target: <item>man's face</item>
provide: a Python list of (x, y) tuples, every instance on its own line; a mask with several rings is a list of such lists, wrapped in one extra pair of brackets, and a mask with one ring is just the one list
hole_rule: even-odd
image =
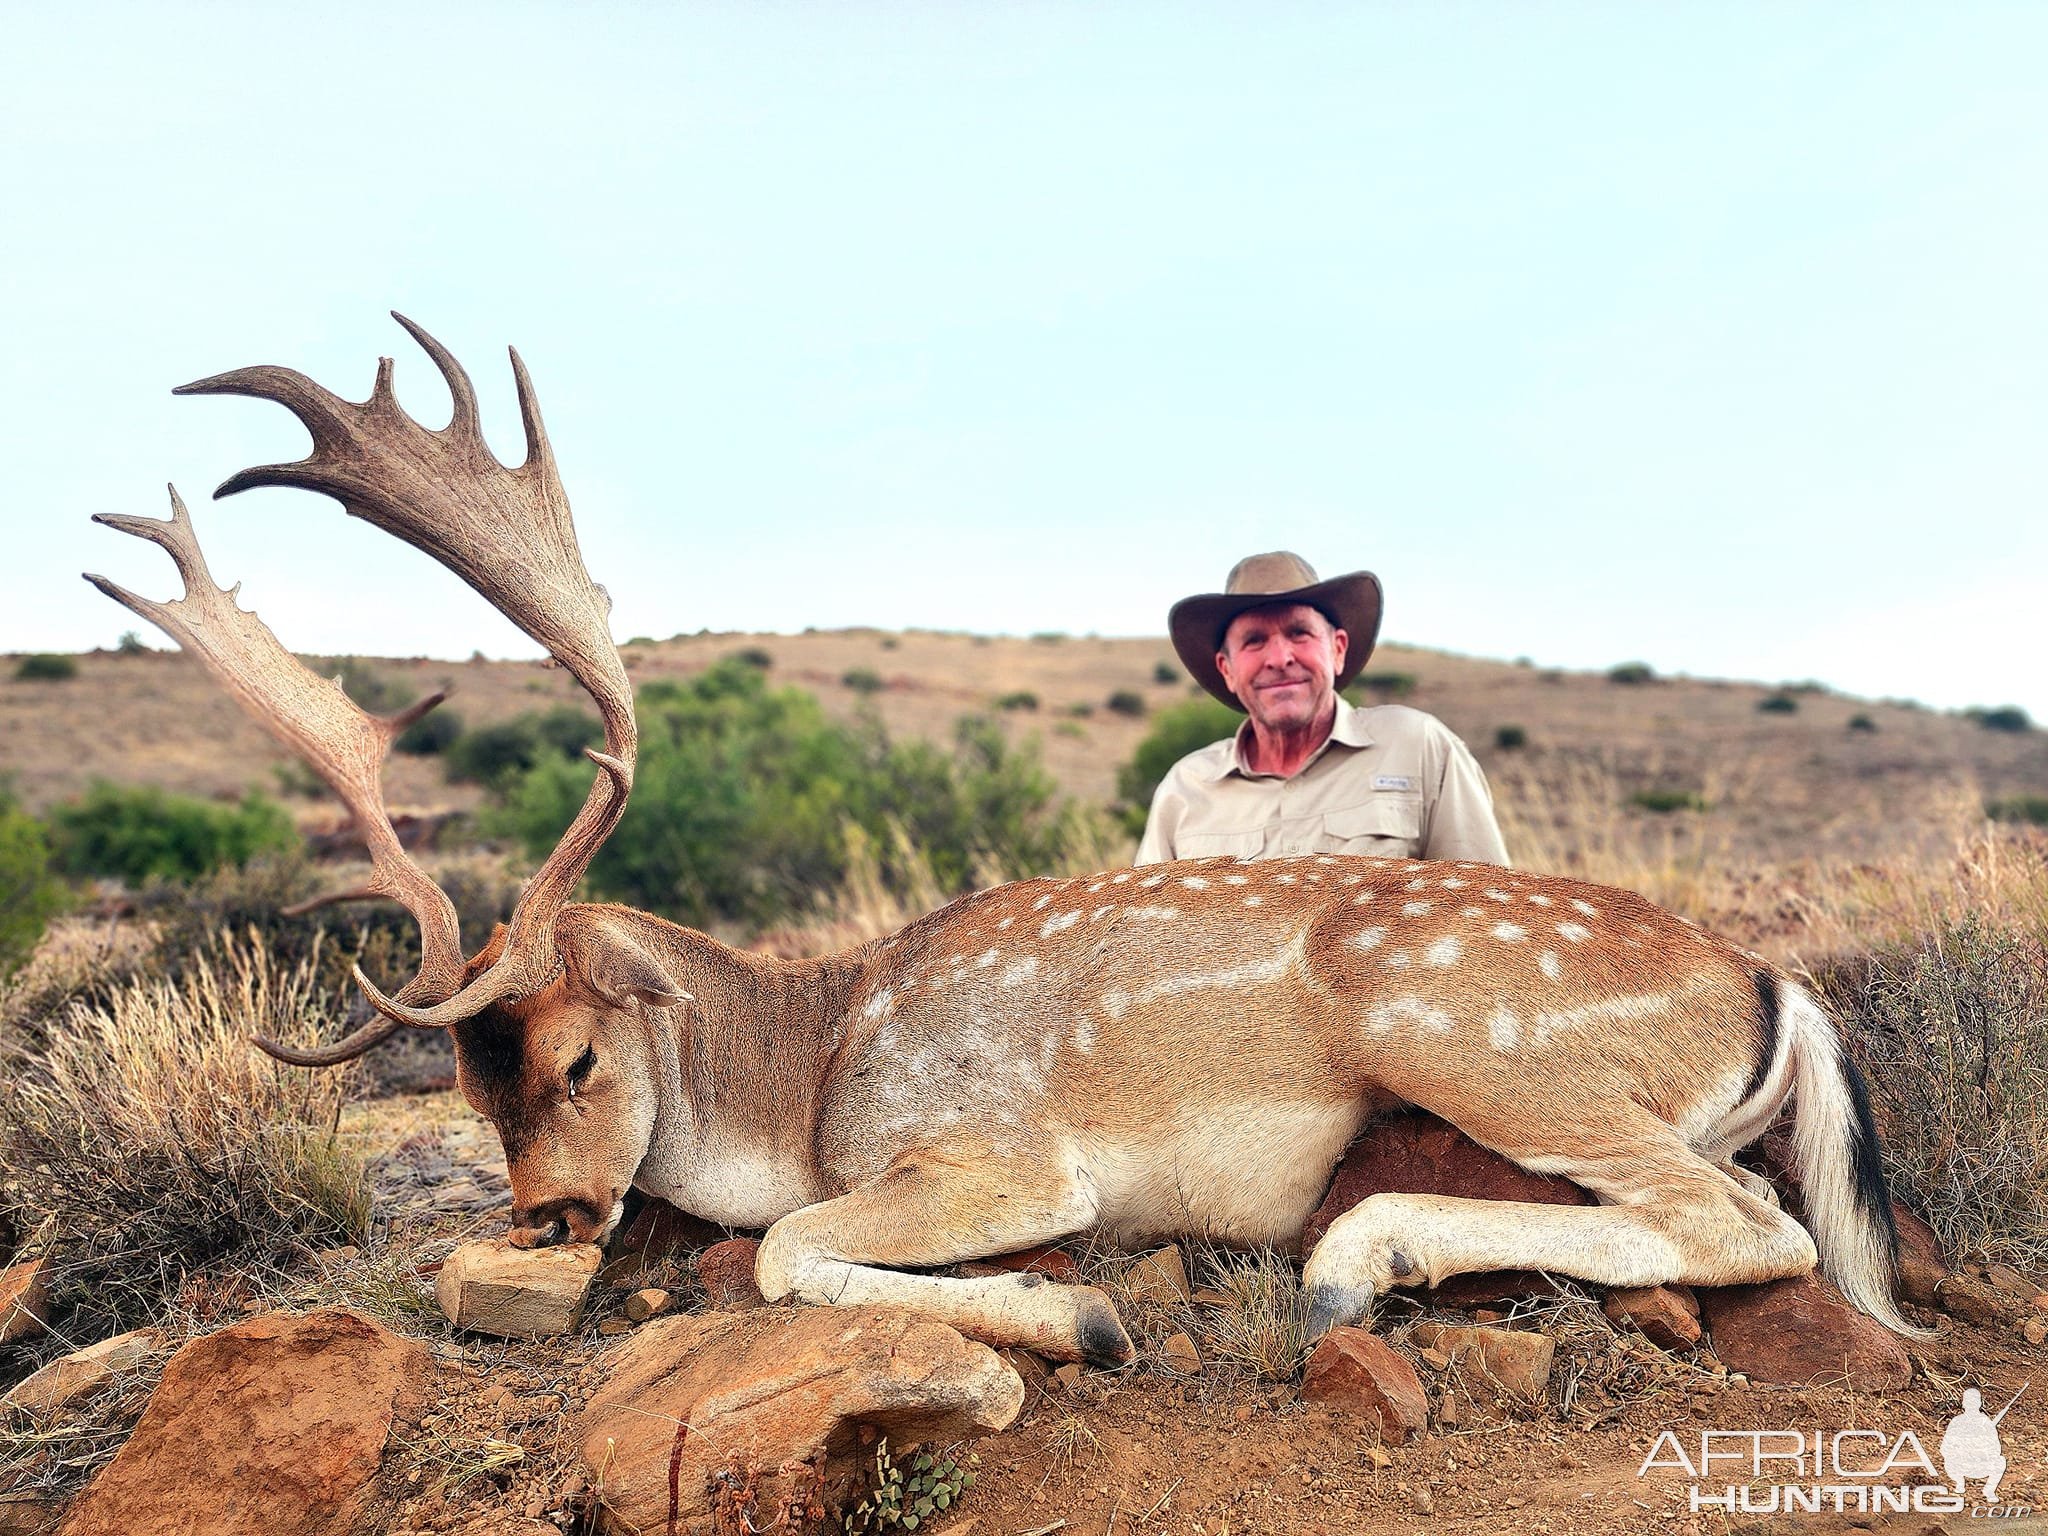
[(1269, 731), (1298, 731), (1313, 724), (1334, 697), (1334, 677), (1344, 664), (1348, 646), (1348, 634), (1332, 625), (1316, 608), (1299, 604), (1281, 604), (1241, 613), (1228, 627), (1216, 663), (1227, 685), (1247, 710), (1255, 724)]

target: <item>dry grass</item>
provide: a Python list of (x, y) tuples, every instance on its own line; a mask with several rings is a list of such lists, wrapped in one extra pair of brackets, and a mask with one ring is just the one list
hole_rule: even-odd
[(263, 948), (228, 942), (176, 982), (147, 977), (117, 983), (103, 1003), (78, 1003), (34, 1055), (6, 1108), (5, 1174), (22, 1229), (46, 1225), (54, 1232), (56, 1268), (66, 1288), (88, 1288), (96, 1306), (127, 1318), (150, 1321), (196, 1270), (224, 1259), (260, 1268), (307, 1246), (360, 1240), (368, 1227), (369, 1199), (362, 1157), (337, 1131), (349, 1074), (295, 1072), (257, 1053), (247, 1039), (252, 1029), (305, 1043), (331, 1022), (334, 1003), (313, 985), (317, 956), (289, 970), (278, 967)]
[(1197, 1255), (1196, 1269), (1207, 1285), (1229, 1299), (1225, 1304), (1192, 1308), (1191, 1325), (1209, 1360), (1222, 1368), (1242, 1370), (1266, 1381), (1289, 1381), (1297, 1374), (1307, 1353), (1306, 1306), (1296, 1262), (1269, 1249), (1240, 1252), (1212, 1249)]

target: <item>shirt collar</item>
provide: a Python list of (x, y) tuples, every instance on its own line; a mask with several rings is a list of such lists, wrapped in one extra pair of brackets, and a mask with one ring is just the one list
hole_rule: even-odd
[[(1303, 766), (1304, 772), (1324, 755), (1333, 744), (1354, 749), (1372, 746), (1373, 738), (1367, 726), (1365, 710), (1353, 707), (1340, 694), (1336, 699), (1336, 712), (1329, 738), (1314, 752)], [(1214, 760), (1211, 782), (1220, 782), (1234, 773), (1247, 778), (1263, 778), (1272, 776), (1253, 773), (1244, 761), (1245, 746), (1251, 727), (1247, 719), (1233, 737), (1219, 744), (1223, 749)]]

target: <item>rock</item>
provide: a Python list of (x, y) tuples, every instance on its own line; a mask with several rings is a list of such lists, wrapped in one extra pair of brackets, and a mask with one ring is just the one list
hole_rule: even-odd
[(1859, 1312), (1813, 1274), (1760, 1284), (1702, 1289), (1699, 1296), (1716, 1355), (1731, 1371), (1743, 1373), (1756, 1382), (1777, 1385), (1842, 1384), (1861, 1391), (1892, 1391), (1904, 1386), (1911, 1377), (1911, 1360), (1900, 1340), (1873, 1320)]
[(436, 1279), (436, 1295), (444, 1313), (456, 1327), (499, 1337), (547, 1337), (572, 1332), (603, 1255), (593, 1244), (569, 1244), (533, 1249), (515, 1248), (505, 1238), (463, 1244), (446, 1258)]
[(1191, 1336), (1185, 1332), (1175, 1332), (1164, 1340), (1161, 1349), (1167, 1367), (1180, 1375), (1199, 1375), (1204, 1365), (1199, 1350)]
[(624, 1311), (628, 1319), (636, 1323), (645, 1321), (669, 1309), (673, 1302), (672, 1294), (664, 1290), (650, 1288), (639, 1291), (628, 1297), (624, 1304)]
[(873, 1454), (861, 1444), (863, 1431), (888, 1435), (894, 1446), (975, 1436), (1007, 1427), (1022, 1408), (1024, 1384), (989, 1348), (914, 1314), (870, 1308), (765, 1308), (658, 1320), (641, 1328), (609, 1358), (607, 1377), (590, 1401), (577, 1426), (584, 1460), (602, 1480), (607, 1517), (624, 1529), (662, 1531), (711, 1518), (715, 1491), (728, 1505), (741, 1488), (752, 1527), (767, 1528), (793, 1507), (842, 1500), (865, 1474)]
[(1450, 1277), (1437, 1286), (1410, 1293), (1422, 1306), (1458, 1310), (1482, 1307), (1529, 1297), (1538, 1297), (1556, 1293), (1556, 1285), (1550, 1277), (1538, 1272), (1521, 1270), (1501, 1270), (1480, 1272)]
[(1182, 1254), (1177, 1245), (1170, 1245), (1141, 1255), (1130, 1267), (1124, 1277), (1123, 1288), (1133, 1301), (1165, 1307), (1184, 1305), (1189, 1301), (1190, 1289)]
[(722, 1241), (704, 1250), (696, 1260), (696, 1273), (713, 1309), (740, 1310), (765, 1304), (755, 1278), (756, 1263), (760, 1246), (755, 1240), (741, 1238)]
[(1974, 1275), (1963, 1273), (1945, 1277), (1935, 1289), (1935, 1304), (1951, 1315), (1963, 1321), (1983, 1326), (2000, 1326), (2019, 1316), (2027, 1308), (2024, 1302)]
[(1017, 1373), (1029, 1391), (1043, 1391), (1052, 1380), (1052, 1366), (1046, 1359), (1029, 1350), (1014, 1346), (998, 1349), (998, 1356)]
[(53, 1414), (95, 1391), (120, 1375), (138, 1369), (159, 1346), (160, 1336), (153, 1330), (135, 1330), (106, 1339), (44, 1365), (0, 1398), (0, 1405), (38, 1415)]
[(0, 1271), (0, 1344), (9, 1344), (41, 1334), (48, 1322), (48, 1307), (45, 1261), (39, 1259), (14, 1264)]
[(1904, 1299), (1924, 1307), (1938, 1306), (1937, 1289), (1950, 1272), (1938, 1238), (1930, 1226), (1895, 1200), (1892, 1209), (1900, 1241), (1899, 1293)]
[(1642, 1288), (1621, 1288), (1609, 1291), (1603, 1301), (1603, 1311), (1612, 1324), (1631, 1324), (1653, 1343), (1666, 1350), (1686, 1348), (1698, 1343), (1703, 1333), (1697, 1318), (1697, 1301), (1690, 1310), (1676, 1293), (1664, 1286)]
[(1555, 1350), (1554, 1341), (1546, 1335), (1519, 1330), (1479, 1327), (1450, 1327), (1430, 1322), (1418, 1323), (1409, 1336), (1420, 1347), (1433, 1348), (1459, 1363), (1476, 1364), (1492, 1382), (1525, 1399), (1541, 1399), (1546, 1389)]
[(1068, 1362), (1053, 1369), (1052, 1378), (1064, 1391), (1072, 1392), (1078, 1388), (1083, 1378), (1083, 1368), (1078, 1362)]
[(1073, 1257), (1057, 1247), (1042, 1246), (1013, 1253), (974, 1261), (958, 1266), (962, 1277), (977, 1277), (1019, 1272), (1036, 1273), (1059, 1283), (1074, 1284), (1083, 1283), (1079, 1264)]
[(649, 1196), (630, 1222), (613, 1234), (604, 1251), (607, 1265), (626, 1258), (637, 1258), (648, 1264), (684, 1256), (718, 1243), (725, 1233), (719, 1228), (660, 1199)]
[(1331, 1329), (1315, 1347), (1306, 1368), (1302, 1390), (1304, 1400), (1323, 1403), (1376, 1421), (1386, 1442), (1400, 1445), (1427, 1427), (1428, 1405), (1420, 1380), (1407, 1360), (1377, 1336), (1361, 1328), (1339, 1326)]
[(2023, 1319), (2018, 1325), (2018, 1330), (2022, 1338), (2030, 1345), (2038, 1346), (2048, 1343), (2048, 1316), (2036, 1314)]
[(47, 1536), (56, 1531), (67, 1507), (63, 1501), (22, 1492), (0, 1493), (0, 1536)]
[(1303, 1229), (1303, 1251), (1311, 1251), (1334, 1220), (1372, 1194), (1387, 1192), (1433, 1194), (1467, 1198), (1587, 1205), (1595, 1203), (1591, 1195), (1562, 1178), (1533, 1174), (1467, 1138), (1447, 1122), (1425, 1113), (1396, 1115), (1372, 1124), (1354, 1141), (1339, 1164), (1326, 1197)]
[(361, 1526), (374, 1496), (374, 1480), (392, 1424), (424, 1401), (431, 1361), (425, 1348), (349, 1311), (330, 1310), (300, 1316), (272, 1313), (196, 1340), (176, 1352), (165, 1365), (162, 1382), (123, 1449), (74, 1504), (64, 1526), (65, 1536), (132, 1536), (136, 1532), (201, 1533), (207, 1536), (338, 1536)]
[(2000, 1263), (1985, 1266), (1982, 1277), (1996, 1288), (2007, 1293), (2024, 1302), (2030, 1302), (2039, 1289), (2021, 1273), (2009, 1265)]

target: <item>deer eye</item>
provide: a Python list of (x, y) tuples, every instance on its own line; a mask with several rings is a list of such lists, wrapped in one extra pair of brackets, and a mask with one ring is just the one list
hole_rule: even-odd
[(568, 1070), (567, 1079), (569, 1097), (573, 1099), (580, 1088), (588, 1078), (596, 1063), (596, 1055), (593, 1047), (588, 1045)]

